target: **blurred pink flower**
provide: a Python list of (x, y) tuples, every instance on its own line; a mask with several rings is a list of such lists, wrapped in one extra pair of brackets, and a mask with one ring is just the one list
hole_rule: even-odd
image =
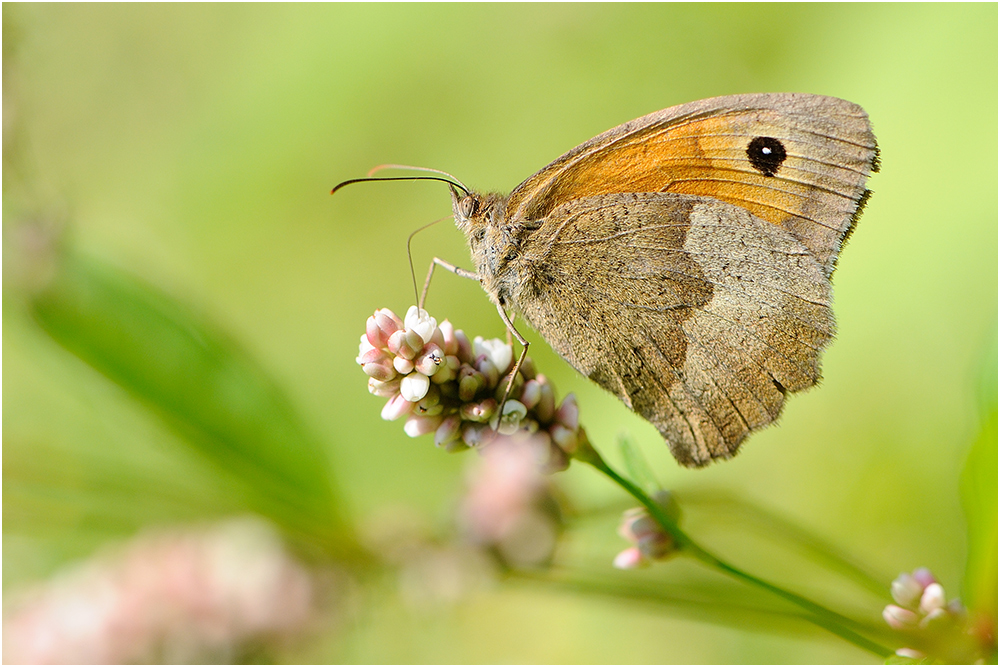
[[(645, 507), (637, 507), (625, 511), (618, 529), (619, 535), (635, 545), (618, 554), (612, 563), (619, 569), (632, 569), (647, 565), (652, 560), (664, 560), (677, 553), (678, 549), (673, 539), (651, 515)], [(676, 521), (680, 518), (680, 509), (672, 495), (666, 491), (660, 491), (651, 497), (670, 517)]]
[(3, 656), (6, 663), (56, 664), (232, 661), (242, 643), (252, 640), (278, 639), (301, 632), (314, 615), (316, 594), (311, 574), (289, 555), (275, 530), (258, 518), (241, 518), (206, 527), (146, 532), (115, 551), (96, 556), (17, 596), (3, 618)]
[(551, 451), (550, 438), (544, 433), (511, 435), (497, 437), (481, 450), (482, 455), (468, 477), (467, 491), (459, 504), (458, 521), (460, 529), (472, 543), (494, 550), (505, 565), (517, 567), (539, 566), (552, 557), (561, 527), (559, 507), (553, 495), (550, 479), (542, 472), (548, 464)]

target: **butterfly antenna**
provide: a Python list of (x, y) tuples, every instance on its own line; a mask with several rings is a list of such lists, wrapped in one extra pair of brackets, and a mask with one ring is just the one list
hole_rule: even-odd
[(387, 169), (395, 169), (417, 171), (435, 173), (446, 177), (468, 194), (471, 191), (455, 177), (448, 173), (441, 170), (430, 168), (407, 165), (395, 164), (382, 164), (373, 168), (368, 172), (367, 176), (371, 177), (378, 172)]
[(432, 226), (450, 218), (452, 216), (445, 216), (429, 223), (421, 227), (410, 233), (407, 239), (407, 253), (415, 296), (415, 303), (419, 309), (422, 308), (422, 301), (417, 286), (414, 266), (411, 249), (411, 242), (413, 237), (418, 233)]
[(453, 186), (460, 188), (468, 195), (470, 191), (460, 183), (446, 178), (431, 176), (412, 176), (408, 177), (371, 177), (352, 179), (342, 182), (337, 185), (331, 190), (331, 194), (334, 194), (341, 189), (349, 185), (362, 182), (387, 181), (405, 181), (428, 180), (448, 183)]

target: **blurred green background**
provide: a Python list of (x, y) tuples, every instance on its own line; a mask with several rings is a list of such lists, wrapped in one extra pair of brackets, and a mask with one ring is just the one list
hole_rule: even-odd
[[(809, 527), (886, 578), (927, 565), (956, 596), (966, 567), (966, 524), (959, 493), (960, 472), (978, 427), (976, 385), (991, 365), (995, 393), (997, 293), (997, 5), (973, 5), (602, 5), (16, 5), (4, 4), (3, 582), (5, 594), (144, 526), (226, 515), (255, 503), (212, 466), (129, 393), (53, 341), (29, 313), (27, 278), (35, 270), (16, 229), (26, 219), (54, 221), (72, 252), (152, 284), (216, 326), (274, 379), (338, 483), (343, 517), (358, 526), (387, 507), (406, 506), (443, 523), (458, 491), (466, 455), (450, 456), (384, 420), (354, 360), (366, 318), (379, 306), (403, 313), (413, 300), (405, 243), (408, 232), (451, 211), (445, 187), (426, 183), (359, 185), (329, 197), (330, 187), (386, 161), (445, 169), (477, 189), (507, 191), (563, 152), (614, 125), (673, 104), (738, 92), (809, 92), (848, 98), (869, 111), (882, 152), (882, 171), (869, 182), (874, 195), (843, 254), (834, 280), (839, 336), (824, 357), (822, 386), (790, 400), (780, 424), (753, 437), (735, 460), (693, 472), (676, 466), (654, 429), (572, 371), (531, 331), (535, 361), (562, 392), (576, 391), (590, 439), (615, 463), (615, 434), (631, 432), (663, 482), (683, 496), (723, 490)], [(346, 632), (286, 657), (295, 660), (369, 662), (857, 662), (873, 657), (808, 627), (774, 633), (627, 601), (579, 596), (521, 584), (496, 588), (456, 607), (415, 615), (392, 596), (373, 596)], [(690, 527), (712, 547), (756, 572), (800, 590), (838, 592), (764, 548), (749, 548), (743, 525), (693, 513)], [(432, 287), (428, 308), (473, 334), (502, 336), (504, 327), (478, 285), (441, 274)], [(559, 478), (579, 511), (627, 505), (622, 493), (584, 466), (575, 465)], [(434, 254), (468, 266), (462, 235), (447, 222), (417, 236), (413, 245), (418, 276)], [(595, 564), (609, 564), (620, 548), (611, 513), (603, 525), (576, 540)], [(877, 619), (886, 595), (864, 611)], [(681, 578), (694, 567), (666, 564)]]

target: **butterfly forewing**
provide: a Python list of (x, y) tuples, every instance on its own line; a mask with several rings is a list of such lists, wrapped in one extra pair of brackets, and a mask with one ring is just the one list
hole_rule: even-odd
[(539, 220), (561, 203), (589, 196), (619, 192), (674, 192), (707, 196), (741, 206), (762, 219), (783, 226), (812, 251), (828, 276), (833, 270), (838, 250), (865, 193), (864, 183), (876, 159), (877, 149), (866, 113), (858, 106), (837, 98), (792, 94), (759, 94), (715, 98), (670, 108), (619, 126), (574, 149), (522, 183), (511, 195), (505, 212), (508, 220)]

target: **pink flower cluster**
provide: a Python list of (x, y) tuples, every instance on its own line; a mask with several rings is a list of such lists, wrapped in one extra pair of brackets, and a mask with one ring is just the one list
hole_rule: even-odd
[(140, 535), (117, 552), (95, 557), (18, 596), (3, 617), (3, 661), (36, 664), (187, 662), (233, 662), (244, 643), (287, 638), (301, 632), (314, 615), (316, 592), (311, 574), (288, 554), (277, 533), (260, 519), (237, 519), (205, 528)]
[(468, 477), (467, 489), (458, 507), (458, 522), (461, 532), (470, 542), (489, 551), (507, 567), (537, 567), (549, 561), (553, 555), (562, 524), (559, 504), (553, 492), (551, 480), (539, 471), (538, 460), (546, 455), (548, 441), (536, 433), (499, 437), (485, 450)]
[(509, 382), (514, 361), (512, 347), (497, 339), (469, 338), (445, 319), (440, 325), (425, 311), (412, 306), (402, 321), (389, 309), (379, 309), (367, 320), (366, 333), (361, 338), (357, 362), (369, 377), (369, 392), (387, 399), (381, 415), (387, 421), (406, 417), (404, 431), (412, 437), (433, 433), (436, 445), (451, 451), (486, 446), (498, 436), (522, 432), (537, 435), (547, 443), (547, 459), (541, 463), (550, 471), (565, 469), (571, 456), (588, 443), (578, 420), (578, 408), (574, 396), (570, 393), (557, 408), (553, 386), (544, 375), (536, 373), (530, 358), (526, 358), (514, 379), (510, 393), (499, 415), (501, 401)]
[[(653, 560), (663, 560), (678, 552), (674, 538), (662, 528), (645, 507), (637, 507), (625, 511), (618, 530), (620, 536), (635, 545), (619, 553), (613, 561), (615, 567), (621, 569), (632, 569), (647, 565)], [(679, 519), (680, 509), (672, 495), (665, 490), (652, 495), (653, 500), (664, 509), (668, 516), (675, 520)]]
[(944, 588), (927, 568), (919, 568), (911, 573), (900, 574), (891, 584), (891, 594), (896, 604), (887, 605), (883, 611), (883, 617), (887, 624), (894, 629), (908, 634), (920, 650), (913, 648), (902, 648), (896, 651), (900, 657), (916, 661), (926, 660), (928, 653), (945, 662), (972, 662), (970, 651), (974, 650), (972, 641), (966, 628), (966, 611), (957, 599), (947, 603)]

